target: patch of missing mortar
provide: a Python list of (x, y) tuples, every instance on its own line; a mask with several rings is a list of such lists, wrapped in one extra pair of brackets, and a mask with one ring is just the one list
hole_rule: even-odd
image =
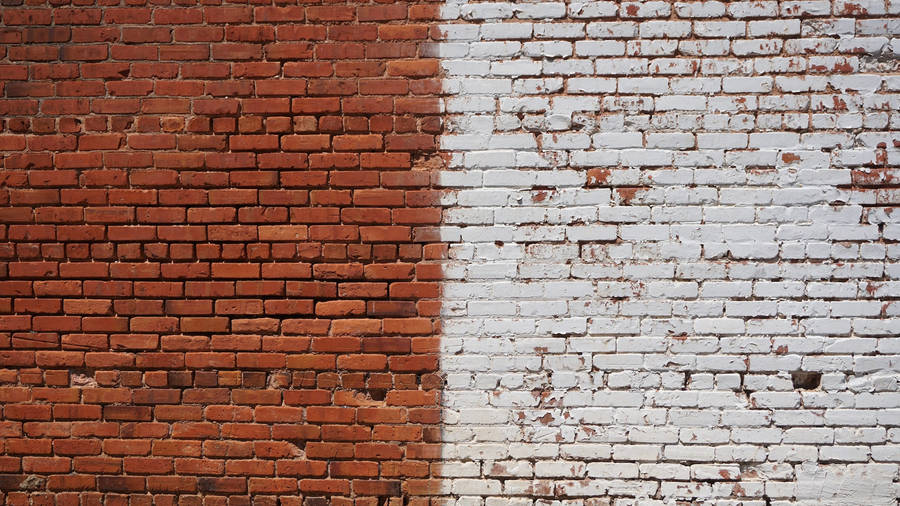
[(94, 378), (92, 373), (88, 371), (72, 371), (70, 377), (70, 384), (73, 386), (93, 388), (97, 388), (99, 385)]
[(795, 371), (791, 373), (792, 382), (795, 389), (812, 390), (817, 388), (820, 386), (822, 374), (820, 372), (802, 371)]
[(46, 480), (46, 478), (41, 477), (34, 475), (30, 475), (22, 481), (19, 485), (19, 490), (39, 490), (44, 489)]

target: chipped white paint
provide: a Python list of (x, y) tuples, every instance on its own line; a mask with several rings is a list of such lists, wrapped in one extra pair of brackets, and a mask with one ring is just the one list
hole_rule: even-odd
[[(897, 504), (900, 455), (900, 290), (900, 215), (890, 213), (900, 194), (882, 185), (900, 163), (897, 66), (899, 2), (800, 2), (461, 2), (444, 5), (444, 42), (436, 50), (444, 68), (448, 127), (441, 144), (451, 161), (439, 182), (446, 189), (443, 238), (452, 244), (445, 271), (442, 369), (446, 376), (442, 471), (450, 504), (583, 506), (646, 504)], [(821, 372), (821, 387), (796, 390), (791, 371)]]

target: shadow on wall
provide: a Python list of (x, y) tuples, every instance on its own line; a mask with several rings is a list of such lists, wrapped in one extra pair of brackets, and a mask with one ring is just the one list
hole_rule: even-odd
[(252, 504), (423, 505), (438, 487), (432, 465), (440, 458), (438, 350), (441, 264), (447, 252), (436, 231), (442, 215), (431, 173), (443, 165), (435, 153), (441, 125), (439, 64), (428, 56), (437, 4), (364, 2), (166, 7), (131, 1), (127, 6), (5, 7), (0, 12), (0, 95), (2, 170), (0, 197), (0, 368), (1, 433), (0, 490), (7, 505), (41, 501), (59, 504)]

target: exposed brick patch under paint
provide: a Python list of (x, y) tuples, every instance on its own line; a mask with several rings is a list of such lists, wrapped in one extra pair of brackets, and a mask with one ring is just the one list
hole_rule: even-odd
[(437, 348), (440, 266), (445, 249), (428, 229), (441, 221), (429, 163), (440, 128), (438, 62), (427, 56), (434, 4), (373, 2), (181, 6), (144, 2), (67, 6), (30, 3), (0, 8), (0, 149), (3, 154), (0, 227), (0, 400), (2, 404), (0, 486), (6, 504), (252, 504), (385, 504), (420, 504), (408, 494), (407, 478), (428, 478), (439, 454)]

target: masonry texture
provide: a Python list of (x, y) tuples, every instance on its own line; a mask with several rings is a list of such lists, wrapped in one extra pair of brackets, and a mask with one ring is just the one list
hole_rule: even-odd
[(900, 1), (831, 0), (728, 2), (253, 2), (246, 4), (3, 0), (0, 12), (0, 497), (7, 504), (404, 506), (897, 505), (900, 494), (900, 217), (892, 216), (900, 197)]
[(427, 227), (439, 224), (441, 213), (430, 184), (439, 129), (438, 60), (427, 58), (430, 26), (439, 10), (425, 3), (328, 3), (167, 6), (167, 2), (30, 2), (4, 1), (0, 11), (0, 148), (2, 152), (0, 248), (0, 498), (6, 504), (373, 505), (408, 494), (407, 477), (428, 478), (440, 453), (436, 330), (442, 247)]
[(459, 498), (455, 504), (585, 506), (646, 504), (809, 505), (897, 505), (900, 455), (900, 267), (900, 225), (896, 214), (900, 132), (900, 2), (840, 1), (673, 2), (447, 3), (443, 9), (441, 57), (445, 76), (447, 123), (441, 146), (452, 157), (440, 180), (446, 189), (443, 237), (452, 244), (444, 276), (442, 371), (446, 376), (442, 492)]

